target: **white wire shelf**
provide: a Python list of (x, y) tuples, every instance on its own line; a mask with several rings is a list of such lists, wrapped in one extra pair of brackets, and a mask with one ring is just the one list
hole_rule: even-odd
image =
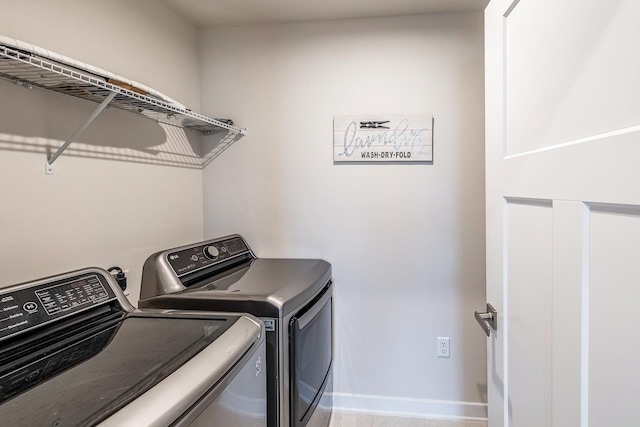
[(213, 119), (174, 104), (162, 100), (144, 92), (140, 93), (129, 88), (114, 84), (106, 78), (51, 60), (42, 58), (35, 54), (14, 49), (0, 44), (0, 77), (26, 87), (38, 87), (98, 103), (102, 103), (110, 94), (116, 93), (109, 105), (124, 110), (140, 114), (160, 122), (200, 132), (206, 135), (226, 130), (236, 134), (244, 134), (247, 130), (234, 126), (232, 121), (227, 119)]

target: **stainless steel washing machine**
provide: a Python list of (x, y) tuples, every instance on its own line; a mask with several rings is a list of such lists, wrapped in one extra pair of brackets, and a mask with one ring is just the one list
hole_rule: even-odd
[(241, 236), (233, 235), (162, 251), (149, 257), (144, 265), (139, 305), (146, 308), (208, 310), (251, 314), (260, 318), (266, 325), (267, 344), (268, 426), (273, 427), (328, 426), (332, 405), (333, 317), (333, 289), (330, 263), (316, 259), (258, 259)]
[(99, 268), (90, 268), (5, 288), (0, 291), (0, 424), (8, 426), (40, 426), (53, 427), (76, 426), (179, 426), (260, 427), (266, 425), (266, 407), (265, 337), (263, 324), (251, 315), (241, 316), (224, 313), (181, 312), (176, 310), (134, 310), (110, 274)]

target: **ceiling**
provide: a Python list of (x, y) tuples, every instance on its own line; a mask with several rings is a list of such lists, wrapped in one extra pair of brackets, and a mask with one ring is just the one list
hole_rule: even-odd
[(489, 0), (164, 0), (180, 13), (199, 26), (219, 26), (327, 20), (416, 14), (450, 12), (473, 11), (483, 10)]

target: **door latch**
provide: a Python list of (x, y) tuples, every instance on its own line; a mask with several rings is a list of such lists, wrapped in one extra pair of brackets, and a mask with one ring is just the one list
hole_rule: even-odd
[(474, 314), (476, 320), (483, 330), (489, 338), (492, 328), (495, 332), (497, 329), (497, 312), (492, 305), (487, 303), (487, 311), (483, 313), (480, 313), (476, 310)]

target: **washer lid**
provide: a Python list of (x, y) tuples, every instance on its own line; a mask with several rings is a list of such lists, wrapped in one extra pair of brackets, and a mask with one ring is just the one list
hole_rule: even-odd
[(248, 265), (221, 277), (220, 275), (202, 279), (183, 290), (139, 301), (141, 307), (205, 310), (248, 313), (260, 317), (283, 317), (300, 307), (306, 301), (318, 293), (331, 278), (331, 266), (328, 262), (318, 259), (255, 259)]
[(0, 417), (3, 425), (64, 426), (94, 425), (122, 408), (168, 376), (213, 342), (238, 320), (237, 316), (212, 316), (199, 318), (157, 317), (138, 315), (130, 315), (119, 321), (79, 331), (64, 339), (57, 339), (55, 344), (48, 344), (46, 335), (24, 352), (26, 356), (12, 360), (10, 353), (14, 353), (15, 343), (11, 352), (4, 352), (5, 348), (0, 348), (0, 359), (4, 359), (0, 373)]

